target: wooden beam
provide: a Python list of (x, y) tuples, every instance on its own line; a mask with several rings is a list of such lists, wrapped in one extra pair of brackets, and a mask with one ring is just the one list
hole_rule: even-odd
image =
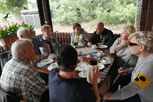
[(43, 2), (42, 1), (43, 4), (44, 12), (47, 23), (47, 24), (51, 26), (51, 32), (53, 32), (52, 20), (50, 7), (49, 4), (49, 0), (42, 0)]
[(137, 30), (140, 31), (152, 31), (153, 29), (153, 0), (141, 0), (139, 7), (139, 11), (138, 22)]
[(153, 0), (149, 0), (148, 3), (148, 8), (147, 13), (146, 17), (147, 15), (146, 19), (146, 23), (145, 30), (148, 31), (152, 31), (153, 21)]
[(148, 5), (148, 0), (141, 0), (141, 2), (139, 6), (140, 7), (139, 10), (138, 22), (138, 26), (137, 30), (140, 31), (144, 31), (145, 30), (146, 18)]
[(38, 11), (40, 19), (41, 26), (45, 24), (45, 19), (43, 9), (42, 0), (37, 0)]

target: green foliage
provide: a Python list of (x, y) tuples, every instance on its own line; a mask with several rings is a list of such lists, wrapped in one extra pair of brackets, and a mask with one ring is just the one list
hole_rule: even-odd
[[(130, 23), (134, 23), (135, 14), (136, 10), (136, 0), (94, 0), (93, 4), (92, 2), (91, 4), (91, 0), (50, 0), (52, 13), (53, 17), (53, 22), (55, 23), (59, 23), (63, 25), (70, 25), (75, 23), (86, 22), (96, 19), (100, 22), (102, 22), (108, 25), (122, 24), (130, 22)], [(111, 9), (110, 13), (106, 11), (110, 10)], [(60, 5), (60, 6), (57, 10), (56, 8)], [(81, 10), (76, 10), (76, 8), (78, 8)]]
[(0, 11), (1, 13), (12, 12), (18, 12), (23, 9), (24, 9), (23, 6), (27, 5), (28, 1), (27, 3), (27, 0), (0, 0)]
[(1, 26), (0, 24), (0, 38), (5, 38), (10, 36), (15, 35), (17, 34), (17, 30), (21, 27), (27, 28), (31, 31), (35, 30), (34, 29), (34, 26), (23, 23), (25, 22), (17, 23), (13, 23), (13, 21), (10, 25), (8, 22), (8, 25), (5, 25)]

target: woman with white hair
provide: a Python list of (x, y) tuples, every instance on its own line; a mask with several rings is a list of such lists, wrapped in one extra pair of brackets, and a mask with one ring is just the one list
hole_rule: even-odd
[[(153, 91), (153, 73), (152, 75), (153, 69), (153, 32), (141, 31), (143, 32), (137, 32), (129, 36), (129, 47), (131, 51), (131, 54), (133, 54), (139, 57), (135, 68), (133, 69), (132, 73), (131, 82), (126, 86), (119, 90), (114, 93), (106, 93), (106, 95), (104, 97), (105, 102), (142, 102), (151, 102), (153, 101), (152, 97)], [(122, 74), (128, 71), (126, 69), (124, 70), (119, 69), (119, 73)], [(115, 101), (112, 101), (113, 99)], [(109, 101), (110, 99), (111, 101)]]
[[(128, 46), (128, 42), (129, 42), (128, 38), (131, 34), (135, 32), (136, 30), (134, 26), (130, 24), (127, 24), (123, 26), (122, 29), (121, 37), (117, 39), (114, 43), (110, 48), (110, 53), (112, 54), (116, 54), (116, 57), (112, 66), (109, 72), (109, 74), (111, 77), (111, 85), (112, 83), (118, 74), (118, 70), (119, 68), (124, 66), (125, 63), (130, 57), (131, 56), (130, 49)], [(110, 91), (116, 91), (118, 89), (118, 85), (122, 85), (120, 86), (122, 87), (126, 85), (130, 82), (131, 76), (121, 76), (113, 86), (113, 90)], [(127, 65), (127, 68), (134, 67), (135, 67), (135, 66), (137, 62), (138, 57), (136, 56), (132, 56), (132, 57)]]

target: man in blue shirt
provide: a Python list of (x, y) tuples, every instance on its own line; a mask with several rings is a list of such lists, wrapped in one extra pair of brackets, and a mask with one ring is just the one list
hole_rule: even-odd
[(40, 41), (40, 40), (37, 39), (32, 37), (30, 32), (29, 29), (21, 27), (21, 28), (18, 29), (17, 34), (18, 38), (20, 39), (24, 38), (31, 39), (32, 42), (34, 46), (34, 48), (36, 51), (35, 55), (36, 54), (38, 56), (39, 60), (45, 59), (44, 58), (44, 56), (42, 56), (40, 51), (39, 48), (40, 47), (44, 47), (47, 51), (48, 54), (52, 53), (51, 52), (48, 44), (45, 43)]

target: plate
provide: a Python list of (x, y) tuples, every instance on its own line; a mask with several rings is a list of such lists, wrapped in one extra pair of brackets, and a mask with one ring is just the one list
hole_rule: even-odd
[(88, 68), (88, 65), (84, 63), (79, 63), (77, 66), (76, 70), (80, 71), (84, 70)]
[(84, 45), (77, 45), (74, 47), (84, 47)]
[(48, 64), (53, 62), (55, 60), (51, 59), (45, 59), (40, 62), (42, 64)]
[(56, 61), (55, 63), (50, 64), (50, 66), (46, 69), (51, 70), (55, 68), (58, 68)]
[(100, 70), (101, 70), (105, 68), (105, 65), (101, 63), (98, 63), (99, 69)]
[(109, 47), (105, 45), (100, 45), (97, 47), (103, 49)]
[(110, 64), (108, 60), (107, 62), (101, 62), (104, 64)]
[(85, 75), (84, 76), (82, 71), (81, 73), (80, 71), (79, 76), (83, 78), (87, 78), (87, 71)]
[(97, 49), (99, 47), (93, 47), (95, 48), (91, 47), (93, 49)]

